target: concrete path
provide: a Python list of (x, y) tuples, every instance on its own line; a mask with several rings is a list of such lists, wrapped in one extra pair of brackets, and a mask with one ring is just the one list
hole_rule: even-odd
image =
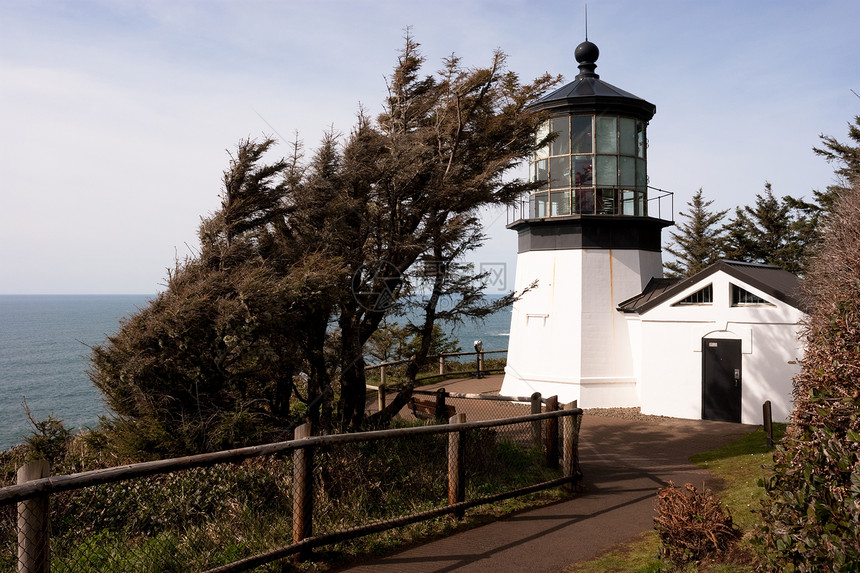
[[(498, 521), (378, 559), (342, 569), (353, 573), (390, 572), (487, 572), (526, 571), (530, 573), (559, 572), (569, 564), (588, 559), (653, 527), (656, 490), (671, 481), (680, 485), (689, 482), (699, 487), (704, 483), (714, 487), (710, 474), (687, 462), (691, 455), (732, 441), (754, 430), (755, 426), (705, 421), (696, 421), (649, 417), (647, 422), (585, 414), (580, 435), (580, 459), (586, 487), (585, 493), (571, 500), (534, 510), (526, 511)], [(481, 380), (442, 383), (449, 392), (466, 392), (492, 391), (492, 382), (499, 386), (501, 377)]]

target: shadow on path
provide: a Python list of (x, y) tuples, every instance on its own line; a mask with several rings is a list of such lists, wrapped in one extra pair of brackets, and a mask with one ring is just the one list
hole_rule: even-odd
[(410, 571), (419, 573), (527, 571), (533, 573), (561, 571), (567, 565), (590, 558), (618, 543), (629, 540), (652, 527), (656, 490), (670, 482), (715, 485), (713, 476), (688, 462), (690, 455), (728, 443), (754, 430), (755, 426), (705, 421), (655, 418), (644, 421), (586, 415), (583, 419), (580, 437), (580, 461), (584, 477), (585, 491), (575, 498), (524, 512), (384, 557), (339, 570), (357, 573)]

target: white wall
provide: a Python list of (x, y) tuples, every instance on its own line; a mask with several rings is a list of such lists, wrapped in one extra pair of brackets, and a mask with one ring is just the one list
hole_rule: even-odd
[(557, 394), (561, 403), (579, 399), (578, 367), (572, 366), (580, 363), (580, 319), (582, 296), (580, 276), (582, 251), (577, 250), (558, 251), (532, 251), (518, 254), (515, 284), (515, 292), (521, 292), (534, 281), (538, 281), (537, 286), (525, 294), (513, 305), (506, 371), (501, 394), (514, 396), (528, 396), (537, 391), (546, 396)]

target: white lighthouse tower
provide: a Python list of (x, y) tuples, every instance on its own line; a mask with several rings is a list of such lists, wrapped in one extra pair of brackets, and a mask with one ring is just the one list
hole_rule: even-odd
[[(639, 355), (631, 350), (631, 334), (624, 314), (616, 310), (619, 303), (641, 293), (651, 278), (662, 277), (661, 230), (673, 222), (660, 218), (660, 198), (648, 198), (646, 127), (656, 111), (655, 105), (602, 81), (595, 72), (599, 51), (596, 45), (586, 40), (575, 49), (580, 72), (574, 81), (537, 101), (532, 108), (549, 112), (541, 138), (551, 131), (559, 135), (530, 160), (530, 180), (544, 182), (538, 190), (532, 192), (509, 228), (518, 232), (518, 251), (515, 289), (520, 292), (536, 280), (538, 284), (513, 305), (507, 366), (501, 394), (525, 397), (536, 391), (546, 396), (557, 395), (562, 403), (578, 399), (580, 407), (627, 407), (639, 405), (637, 381)], [(666, 204), (665, 214), (671, 217), (671, 206)]]

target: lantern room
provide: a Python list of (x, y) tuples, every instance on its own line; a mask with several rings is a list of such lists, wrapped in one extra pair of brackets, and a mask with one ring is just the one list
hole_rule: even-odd
[(574, 81), (539, 100), (532, 109), (548, 111), (550, 116), (541, 128), (537, 138), (543, 139), (550, 133), (557, 134), (554, 139), (531, 158), (529, 169), (530, 181), (543, 184), (529, 196), (527, 219), (576, 215), (602, 215), (647, 216), (647, 124), (656, 111), (654, 105), (601, 80), (595, 72), (599, 51), (595, 44), (585, 41), (576, 48), (575, 55), (580, 71)]

